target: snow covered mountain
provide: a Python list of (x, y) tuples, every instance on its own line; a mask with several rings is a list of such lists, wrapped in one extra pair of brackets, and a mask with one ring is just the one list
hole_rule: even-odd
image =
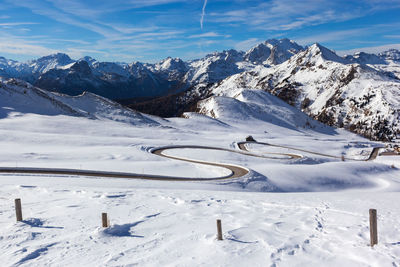
[(37, 73), (41, 73), (39, 74), (45, 73), (50, 70), (64, 67), (74, 62), (68, 55), (62, 53), (58, 53), (56, 54), (55, 54), (39, 58), (40, 59), (29, 61), (27, 64), (30, 72), (32, 72), (33, 74)]
[[(100, 62), (90, 57), (85, 57), (76, 61), (63, 54), (55, 54), (25, 63), (0, 58), (0, 77), (9, 78), (15, 77), (27, 81), (40, 88), (74, 96), (80, 95), (86, 91), (115, 100), (131, 108), (144, 112), (161, 116), (180, 116), (186, 111), (195, 111), (198, 107), (198, 102), (211, 97), (219, 96), (235, 98), (232, 103), (240, 100), (229, 92), (239, 88), (247, 90), (260, 89), (278, 97), (323, 123), (346, 128), (373, 139), (387, 140), (395, 138), (399, 133), (399, 112), (400, 52), (393, 49), (376, 55), (360, 52), (353, 55), (341, 57), (329, 49), (318, 44), (305, 48), (288, 39), (276, 40), (272, 39), (257, 45), (246, 52), (230, 50), (209, 54), (203, 58), (187, 62), (177, 58), (167, 58), (155, 64), (137, 62), (129, 63)], [(229, 101), (213, 99), (215, 103)]]
[(0, 57), (0, 76), (4, 77), (8, 77), (19, 78), (29, 81), (34, 81), (40, 75), (49, 71), (53, 69), (64, 68), (74, 62), (68, 55), (59, 53), (43, 57), (36, 60), (32, 60), (25, 63), (5, 59), (4, 57)]
[(268, 58), (263, 53), (255, 48), (246, 53), (234, 50), (212, 53), (201, 59), (185, 62), (178, 58), (167, 58), (156, 64), (150, 64), (135, 62), (128, 64), (124, 63), (100, 62), (90, 57), (84, 57), (76, 61), (71, 59), (68, 55), (60, 53), (47, 56), (25, 63), (21, 63), (0, 57), (0, 76), (8, 78), (20, 78), (44, 89), (72, 95), (80, 94), (85, 91), (89, 91), (111, 99), (122, 99), (127, 100), (135, 98), (142, 98), (147, 99), (179, 93), (189, 89), (198, 90), (223, 79), (231, 75), (252, 69), (258, 64), (277, 64), (286, 60), (302, 47), (287, 39), (280, 40), (269, 40), (260, 45), (268, 49)]
[(367, 66), (349, 62), (328, 49), (318, 44), (314, 44), (306, 50), (297, 54), (287, 61), (279, 65), (269, 68), (259, 67), (253, 70), (232, 76), (212, 88), (213, 94), (218, 95), (223, 95), (230, 91), (234, 91), (244, 87), (255, 90), (263, 90), (277, 96), (286, 102), (313, 117), (326, 124), (345, 128), (373, 139), (384, 140), (390, 140), (396, 138), (400, 133), (400, 80), (389, 77), (378, 71)]
[(179, 58), (173, 58), (169, 57), (154, 65), (150, 65), (149, 67), (153, 72), (161, 74), (169, 80), (173, 81), (174, 80), (181, 80), (186, 72), (187, 72), (189, 68), (187, 63), (182, 60)]
[(241, 67), (236, 63), (243, 61), (243, 57), (244, 53), (232, 49), (227, 51), (220, 52), (216, 52), (208, 55), (201, 59), (190, 62), (190, 70), (186, 73), (185, 77), (185, 81), (192, 83), (211, 83), (216, 82), (228, 76), (241, 72), (246, 67)]

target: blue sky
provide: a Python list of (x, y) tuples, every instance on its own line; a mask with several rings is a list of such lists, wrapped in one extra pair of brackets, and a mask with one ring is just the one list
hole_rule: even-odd
[(199, 58), (210, 52), (233, 48), (240, 50), (246, 50), (267, 39), (288, 37), (302, 45), (306, 45), (318, 42), (342, 54), (352, 52), (359, 49), (369, 52), (381, 51), (390, 48), (400, 48), (400, 0), (359, 0), (355, 1), (305, 0), (274, 0), (268, 1), (250, 0), (90, 0), (0, 0), (0, 56), (23, 61), (58, 52), (68, 53), (74, 59), (87, 55), (103, 61), (131, 61), (155, 62), (169, 56), (187, 59)]

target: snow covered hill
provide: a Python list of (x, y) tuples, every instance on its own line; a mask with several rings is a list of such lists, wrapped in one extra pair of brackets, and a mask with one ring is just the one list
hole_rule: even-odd
[(61, 115), (82, 117), (99, 120), (109, 120), (123, 122), (135, 125), (157, 125), (160, 124), (150, 117), (124, 107), (105, 98), (86, 92), (78, 96), (70, 96), (53, 93), (40, 89), (20, 80), (15, 79), (3, 80), (0, 79), (0, 118), (20, 116), (24, 114), (36, 114), (48, 116), (54, 116)]
[(238, 89), (224, 91), (217, 93), (217, 96), (213, 96), (204, 100), (199, 102), (197, 107), (199, 113), (212, 117), (231, 125), (238, 123), (243, 127), (243, 125), (252, 125), (267, 122), (272, 125), (267, 128), (277, 126), (300, 132), (305, 129), (310, 129), (327, 133), (334, 133), (334, 129), (314, 120), (305, 114), (276, 97), (267, 92), (259, 90), (251, 90), (243, 88), (236, 88)]

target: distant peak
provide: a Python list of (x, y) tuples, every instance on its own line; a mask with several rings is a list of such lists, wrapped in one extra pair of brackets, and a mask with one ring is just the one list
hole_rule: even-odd
[(84, 74), (91, 74), (91, 70), (89, 66), (88, 62), (84, 61), (78, 61), (74, 63), (70, 68), (75, 71), (80, 72)]
[(53, 54), (50, 54), (50, 55), (39, 58), (38, 61), (44, 60), (55, 59), (70, 61), (72, 61), (70, 57), (66, 54), (62, 53), (57, 53)]
[(187, 67), (184, 61), (181, 60), (183, 59), (177, 58), (167, 57), (167, 58), (156, 64), (156, 69), (164, 71), (167, 70), (174, 70), (185, 71)]
[(400, 50), (392, 48), (386, 51), (379, 53), (378, 56), (387, 60), (400, 61)]
[(324, 60), (337, 62), (340, 63), (344, 64), (349, 63), (346, 59), (339, 56), (333, 51), (318, 43), (315, 43), (306, 49), (306, 54), (308, 54), (313, 58), (320, 58)]
[(89, 56), (85, 56), (81, 58), (80, 61), (82, 61), (93, 62), (97, 60)]
[(166, 62), (183, 62), (182, 59), (181, 59), (177, 57), (178, 58), (173, 58), (169, 56), (170, 57), (168, 57), (161, 61), (161, 63)]
[(293, 41), (286, 38), (281, 39), (269, 39), (263, 42), (258, 44), (246, 52), (245, 56), (245, 60), (258, 64), (275, 64), (273, 65), (279, 64), (287, 60), (292, 56), (300, 51), (304, 50), (304, 48)]

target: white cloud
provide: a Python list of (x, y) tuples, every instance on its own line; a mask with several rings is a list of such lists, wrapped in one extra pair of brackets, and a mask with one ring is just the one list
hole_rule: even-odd
[(0, 23), (0, 26), (4, 26), (9, 27), (14, 26), (29, 25), (33, 25), (38, 24), (40, 23), (30, 22), (13, 22), (11, 23)]
[(4, 41), (0, 41), (0, 52), (5, 53), (19, 55), (40, 56), (52, 54), (59, 52), (58, 50), (50, 49), (46, 47), (38, 45), (21, 42), (21, 40), (18, 42), (11, 41), (13, 42), (6, 41), (2, 40)]
[[(388, 24), (377, 24), (367, 27), (350, 29), (338, 31), (329, 31), (318, 34), (301, 37), (296, 38), (296, 42), (302, 45), (308, 45), (317, 42), (323, 43), (326, 42), (332, 42), (345, 44), (346, 43), (351, 43), (354, 48), (354, 43), (359, 43), (366, 44), (368, 43), (377, 44), (376, 38), (366, 38), (369, 36), (381, 36), (387, 32), (390, 32), (394, 29), (400, 27), (400, 23), (390, 23)], [(391, 35), (395, 38), (396, 39), (396, 35)], [(386, 36), (391, 36), (390, 34)], [(400, 35), (397, 35), (399, 38)], [(382, 37), (386, 37), (385, 35)], [(368, 39), (368, 41), (364, 40)]]
[(386, 0), (382, 1), (368, 0), (344, 1), (318, 0), (270, 0), (257, 5), (229, 11), (225, 12), (214, 12), (210, 13), (210, 21), (222, 23), (233, 23), (250, 25), (254, 29), (262, 29), (272, 31), (282, 31), (296, 29), (311, 25), (317, 25), (332, 22), (339, 22), (365, 16), (377, 11), (394, 8), (400, 6), (400, 2)]
[(238, 50), (244, 51), (248, 50), (256, 45), (261, 42), (258, 38), (251, 38), (240, 42), (236, 44), (235, 45), (235, 49)]
[(349, 55), (358, 52), (375, 53), (375, 54), (378, 53), (389, 50), (390, 49), (396, 49), (400, 50), (400, 43), (394, 43), (396, 44), (391, 44), (378, 46), (368, 47), (359, 48), (347, 50), (341, 50), (336, 52), (340, 55)]
[(358, 37), (367, 34), (367, 29), (363, 28), (361, 29), (354, 29), (339, 31), (333, 31), (315, 35), (313, 35), (301, 38), (296, 38), (296, 42), (302, 45), (308, 45), (313, 43), (320, 42), (340, 41), (348, 39), (350, 37)]
[[(76, 16), (84, 18), (88, 18), (95, 19), (104, 14), (109, 13), (125, 10), (154, 6), (174, 3), (181, 2), (188, 2), (191, 0), (115, 0), (111, 1), (107, 0), (97, 0), (95, 5), (91, 4), (88, 0), (88, 2), (76, 0), (47, 0), (57, 9), (65, 13)], [(17, 0), (20, 1), (28, 1), (32, 2), (32, 0)], [(39, 0), (38, 5), (42, 4)]]
[(400, 35), (384, 35), (385, 38), (398, 39), (400, 39)]
[(208, 33), (197, 34), (188, 36), (188, 38), (192, 39), (195, 38), (204, 38), (215, 37), (219, 37), (223, 36), (226, 37), (225, 35), (221, 35), (217, 33), (213, 32), (206, 32)]

